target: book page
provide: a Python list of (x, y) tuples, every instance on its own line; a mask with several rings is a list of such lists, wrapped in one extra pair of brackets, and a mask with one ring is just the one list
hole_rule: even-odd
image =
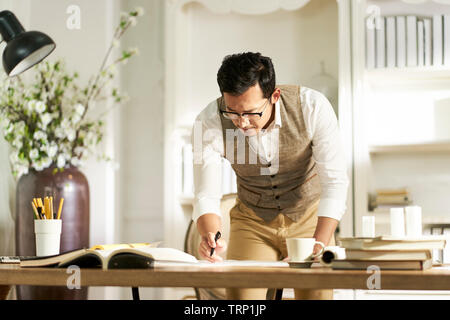
[(134, 253), (140, 255), (147, 256), (154, 259), (156, 261), (162, 260), (165, 261), (172, 261), (185, 262), (196, 263), (198, 260), (193, 256), (187, 253), (177, 249), (171, 248), (144, 247), (143, 247), (138, 248), (133, 248), (114, 250), (97, 250), (98, 252), (102, 251), (102, 255), (106, 256), (109, 258), (113, 255), (121, 253)]
[(155, 261), (154, 268), (161, 267), (183, 267), (188, 266), (186, 267), (192, 266), (206, 268), (212, 268), (233, 266), (242, 267), (289, 267), (288, 262), (280, 261), (266, 261), (244, 260), (226, 260), (219, 262), (212, 263), (206, 260), (199, 260), (196, 264), (190, 263), (177, 262), (161, 261)]

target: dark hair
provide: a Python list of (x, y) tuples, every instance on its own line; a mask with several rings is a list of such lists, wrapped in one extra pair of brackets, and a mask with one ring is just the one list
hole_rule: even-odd
[(259, 53), (246, 52), (237, 54), (229, 55), (224, 58), (221, 66), (217, 74), (217, 81), (222, 94), (225, 92), (234, 96), (241, 95), (251, 87), (258, 83), (263, 92), (264, 98), (269, 98), (275, 89), (275, 73), (272, 61), (269, 57), (263, 56)]

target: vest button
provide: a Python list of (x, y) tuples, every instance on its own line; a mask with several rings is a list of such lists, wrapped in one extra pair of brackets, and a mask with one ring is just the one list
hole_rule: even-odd
[(269, 176), (272, 178), (273, 178), (276, 176), (274, 175)]
[(281, 210), (281, 206), (278, 206), (278, 210)]
[(271, 187), (274, 189), (277, 189), (277, 186), (275, 185)]
[(268, 163), (268, 167), (271, 167), (271, 163)]
[(276, 198), (274, 199), (277, 199), (278, 201), (279, 197), (278, 195), (274, 197)]

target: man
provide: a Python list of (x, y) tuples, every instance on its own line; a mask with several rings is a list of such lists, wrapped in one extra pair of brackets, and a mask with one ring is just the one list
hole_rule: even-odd
[[(320, 92), (304, 87), (289, 85), (276, 86), (275, 73), (271, 59), (258, 53), (249, 52), (225, 57), (216, 77), (222, 96), (208, 105), (197, 117), (193, 132), (195, 197), (193, 218), (202, 237), (198, 253), (210, 262), (221, 261), (219, 254), (227, 250), (227, 259), (240, 260), (278, 260), (287, 259), (286, 238), (296, 237), (313, 238), (325, 245), (334, 245), (334, 232), (345, 210), (348, 183), (344, 157), (336, 117), (330, 103)], [(237, 176), (238, 196), (235, 206), (230, 210), (230, 226), (229, 245), (222, 239), (214, 241), (215, 233), (222, 230), (220, 209), (221, 187), (221, 161), (223, 157), (229, 160)], [(266, 299), (266, 289), (229, 289), (226, 297), (230, 299)], [(295, 290), (295, 299), (332, 299), (332, 290)], [(319, 252), (321, 245), (315, 245), (314, 253)], [(211, 248), (215, 248), (214, 254), (210, 256)]]

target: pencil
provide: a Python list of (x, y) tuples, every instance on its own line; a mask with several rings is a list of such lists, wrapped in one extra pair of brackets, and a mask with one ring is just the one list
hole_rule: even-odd
[(44, 200), (44, 208), (45, 214), (47, 219), (50, 219), (50, 215), (49, 217), (50, 212), (49, 205), (49, 201), (48, 197), (45, 197)]
[(37, 209), (34, 202), (31, 202), (33, 208), (34, 214), (35, 212), (36, 219), (40, 219)]
[(52, 214), (54, 214), (53, 210), (54, 212), (53, 207), (53, 198), (51, 195), (49, 203), (50, 205), (50, 211), (51, 219), (55, 219), (54, 215)]
[(61, 198), (60, 201), (58, 210), (57, 219), (60, 219), (62, 208), (64, 200), (64, 198)]

